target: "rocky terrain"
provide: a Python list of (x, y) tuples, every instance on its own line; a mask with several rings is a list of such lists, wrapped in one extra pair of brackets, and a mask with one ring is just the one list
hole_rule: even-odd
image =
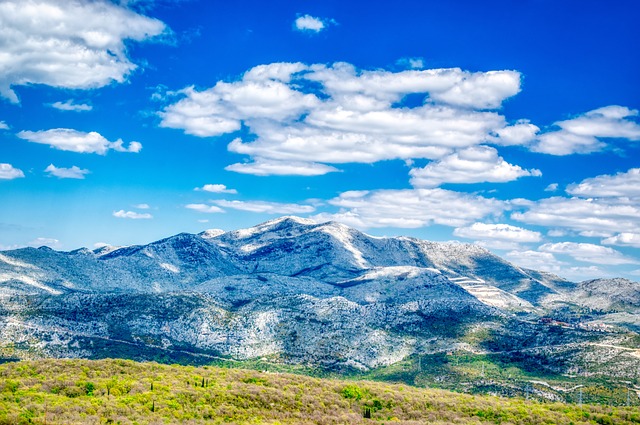
[(295, 217), (283, 217), (251, 228), (227, 232), (212, 230), (197, 235), (181, 234), (146, 245), (60, 252), (45, 248), (29, 248), (0, 252), (0, 354), (5, 358), (75, 357), (92, 358), (115, 357), (203, 363), (216, 359), (243, 360), (261, 358), (280, 363), (316, 366), (332, 370), (366, 370), (391, 365), (412, 356), (457, 352), (489, 354), (521, 366), (559, 374), (600, 374), (636, 380), (640, 362), (637, 340), (640, 284), (622, 279), (602, 280), (574, 283), (549, 274), (520, 268), (475, 245), (431, 242), (406, 237), (386, 238), (373, 237), (334, 222), (320, 224)]

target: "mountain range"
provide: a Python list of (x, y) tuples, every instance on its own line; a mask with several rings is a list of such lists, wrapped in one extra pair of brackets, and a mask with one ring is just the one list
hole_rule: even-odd
[(214, 359), (243, 360), (260, 358), (279, 363), (305, 365), (333, 370), (368, 370), (391, 365), (414, 355), (459, 352), (492, 354), (527, 367), (551, 373), (612, 376), (637, 380), (640, 367), (640, 352), (637, 348), (640, 312), (640, 284), (624, 279), (601, 279), (573, 283), (552, 274), (518, 267), (474, 244), (432, 242), (406, 237), (375, 237), (335, 222), (319, 223), (296, 217), (283, 217), (246, 229), (232, 231), (210, 230), (197, 234), (183, 233), (145, 245), (59, 252), (45, 247), (0, 251), (0, 356), (5, 359), (30, 359), (46, 357), (121, 357), (167, 361), (206, 362)]

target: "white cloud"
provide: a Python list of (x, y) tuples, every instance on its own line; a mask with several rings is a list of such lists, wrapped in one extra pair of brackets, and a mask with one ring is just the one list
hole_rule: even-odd
[(543, 190), (549, 192), (554, 192), (558, 190), (558, 183), (551, 183)]
[(343, 192), (340, 196), (329, 201), (329, 204), (340, 207), (340, 212), (333, 214), (321, 213), (312, 218), (320, 221), (336, 220), (359, 228), (387, 227), (416, 228), (436, 224), (457, 227), (463, 226), (488, 216), (499, 216), (505, 207), (505, 202), (494, 199), (436, 188), (432, 189), (356, 191)]
[(614, 175), (602, 175), (586, 179), (578, 184), (569, 185), (566, 190), (569, 194), (576, 196), (585, 197), (640, 197), (640, 168), (634, 168), (624, 172), (618, 173)]
[(330, 66), (319, 64), (310, 66), (313, 72), (305, 77), (310, 80), (322, 83), (325, 91), (333, 97), (338, 99), (343, 95), (353, 95), (358, 94), (391, 103), (400, 101), (405, 95), (413, 93), (428, 94), (428, 100), (437, 103), (479, 109), (498, 109), (504, 100), (520, 92), (520, 73), (508, 70), (480, 72), (468, 72), (457, 68), (418, 70), (409, 70), (393, 72), (383, 70), (367, 71), (358, 71), (353, 65), (346, 63), (336, 63)]
[(231, 189), (227, 188), (224, 184), (206, 184), (201, 188), (195, 188), (196, 191), (204, 191), (214, 193), (219, 193), (236, 194), (238, 193), (236, 189)]
[(527, 170), (523, 169), (519, 166), (507, 163), (497, 152), (494, 148), (486, 146), (475, 146), (460, 150), (437, 161), (432, 162), (423, 168), (415, 168), (410, 171), (411, 183), (414, 187), (436, 187), (444, 183), (511, 182), (523, 176), (540, 176), (541, 172), (537, 169)]
[(565, 262), (558, 260), (553, 254), (546, 252), (532, 251), (534, 250), (520, 251), (515, 250), (506, 254), (506, 257), (515, 264), (521, 267), (554, 273), (567, 279), (578, 281), (603, 277), (610, 274), (606, 271), (601, 269), (597, 266), (593, 265), (589, 266), (572, 266)]
[(189, 204), (184, 207), (195, 211), (203, 213), (223, 213), (226, 212), (222, 209), (216, 206), (209, 205), (203, 204)]
[(552, 229), (547, 231), (547, 235), (550, 237), (562, 237), (567, 236), (568, 232), (562, 229)]
[(31, 142), (48, 145), (56, 149), (81, 153), (95, 153), (103, 155), (110, 149), (120, 152), (128, 152), (137, 153), (143, 148), (139, 142), (131, 141), (126, 149), (123, 145), (123, 141), (119, 139), (113, 143), (109, 141), (97, 132), (91, 132), (87, 133), (71, 129), (60, 128), (37, 131), (21, 131), (16, 136)]
[(529, 143), (535, 139), (536, 135), (540, 130), (537, 126), (532, 124), (527, 120), (519, 120), (514, 124), (505, 127), (496, 131), (497, 138), (492, 140), (493, 143), (504, 146), (525, 145)]
[(631, 233), (623, 232), (602, 240), (601, 243), (608, 245), (631, 246), (631, 247), (640, 248), (640, 233)]
[(34, 247), (38, 248), (39, 247), (45, 246), (54, 249), (60, 249), (62, 245), (61, 244), (59, 240), (53, 238), (39, 237), (27, 243), (27, 246)]
[(211, 88), (203, 91), (198, 91), (191, 87), (186, 88), (179, 92), (184, 98), (166, 108), (161, 114), (161, 127), (184, 129), (186, 133), (202, 137), (215, 136), (240, 130), (242, 119), (261, 119), (284, 120), (297, 117), (319, 102), (314, 94), (305, 94), (292, 88), (288, 84), (292, 75), (308, 68), (301, 63), (276, 63), (268, 65), (262, 65), (249, 70), (240, 81), (229, 83), (221, 81)]
[(638, 261), (624, 256), (623, 254), (611, 248), (605, 247), (598, 245), (586, 243), (566, 242), (561, 242), (557, 243), (548, 243), (539, 247), (540, 251), (548, 253), (563, 254), (568, 255), (576, 260), (591, 263), (612, 265), (629, 264), (637, 264)]
[(131, 211), (128, 211), (120, 210), (118, 211), (114, 211), (112, 215), (115, 217), (119, 218), (134, 219), (152, 219), (153, 217), (151, 214), (147, 213), (139, 213)]
[(86, 89), (102, 87), (112, 82), (123, 82), (137, 66), (128, 59), (125, 40), (142, 41), (163, 33), (167, 29), (161, 21), (143, 16), (111, 2), (79, 0), (75, 1), (43, 0), (5, 0), (0, 3), (0, 95), (17, 104), (18, 98), (12, 87), (18, 85), (43, 84), (59, 88)]
[(64, 102), (57, 101), (49, 106), (59, 110), (66, 111), (81, 112), (90, 111), (94, 108), (89, 104), (76, 104), (72, 98)]
[(19, 169), (15, 168), (10, 164), (6, 163), (0, 163), (0, 180), (10, 180), (18, 178), (22, 178), (25, 177), (23, 171)]
[[(518, 93), (520, 89), (520, 74), (514, 71), (469, 72), (456, 69), (407, 70), (398, 72), (382, 71), (360, 71), (347, 63), (305, 65), (300, 63), (275, 63), (251, 68), (236, 82), (219, 81), (214, 87), (201, 91), (189, 87), (178, 92), (183, 98), (159, 111), (162, 127), (181, 129), (186, 133), (202, 137), (216, 136), (236, 132), (244, 125), (254, 137), (249, 143), (237, 138), (229, 144), (229, 151), (250, 156), (254, 162), (233, 164), (227, 170), (261, 175), (278, 174), (320, 175), (336, 169), (327, 165), (352, 162), (369, 163), (390, 159), (441, 158), (456, 150), (494, 141), (496, 132), (507, 126), (504, 117), (498, 113), (485, 110), (499, 108), (505, 99)], [(424, 104), (416, 106), (402, 106), (402, 99), (409, 94), (424, 95)]]
[(8, 124), (7, 125), (4, 121), (0, 121), (0, 130), (8, 130), (10, 128)]
[(233, 171), (239, 173), (256, 175), (260, 176), (275, 175), (291, 175), (312, 176), (323, 175), (332, 172), (340, 171), (333, 167), (322, 164), (293, 161), (295, 162), (262, 160), (259, 159), (254, 162), (248, 163), (238, 163), (227, 166), (224, 170)]
[(541, 233), (506, 224), (490, 224), (477, 222), (467, 227), (456, 228), (453, 233), (457, 236), (470, 239), (493, 240), (522, 243), (540, 242), (541, 238)]
[(553, 125), (559, 126), (560, 130), (548, 132), (541, 135), (532, 147), (533, 151), (555, 155), (567, 155), (577, 153), (590, 153), (603, 149), (607, 144), (600, 139), (607, 138), (621, 138), (636, 141), (640, 140), (640, 125), (629, 118), (638, 116), (638, 111), (617, 105), (613, 105), (593, 110), (569, 120), (557, 122)]
[(603, 236), (610, 236), (620, 232), (621, 228), (629, 232), (640, 233), (640, 206), (624, 198), (600, 199), (589, 199), (553, 197), (540, 200), (533, 204), (525, 212), (515, 212), (511, 214), (511, 218), (525, 223), (546, 226), (554, 228), (561, 227), (582, 232), (592, 232), (596, 231)]
[(51, 163), (44, 171), (49, 173), (50, 176), (54, 176), (63, 179), (84, 179), (86, 174), (88, 174), (90, 171), (86, 169), (81, 169), (77, 166), (73, 166), (70, 168), (58, 168)]
[(299, 17), (294, 21), (295, 28), (300, 31), (311, 32), (317, 33), (321, 31), (326, 28), (326, 23), (331, 21), (327, 21), (320, 18), (314, 17), (308, 14)]
[(142, 204), (137, 204), (133, 206), (133, 207), (137, 209), (141, 209), (145, 210), (150, 209), (150, 207), (149, 205), (145, 203), (140, 203)]
[(539, 270), (554, 272), (560, 271), (560, 267), (567, 264), (557, 260), (553, 254), (548, 252), (542, 252), (531, 250), (527, 250), (525, 251), (513, 251), (506, 254), (506, 256), (509, 260), (522, 267)]
[(239, 201), (235, 200), (231, 201), (227, 200), (212, 201), (217, 205), (221, 207), (257, 213), (280, 214), (293, 214), (310, 213), (316, 210), (314, 207), (309, 205), (290, 204), (262, 201)]

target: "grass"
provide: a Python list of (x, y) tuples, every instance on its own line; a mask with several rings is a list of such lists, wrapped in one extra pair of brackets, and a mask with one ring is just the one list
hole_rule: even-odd
[(223, 424), (390, 424), (562, 424), (567, 425), (640, 423), (640, 412), (637, 407), (543, 403), (518, 397), (508, 398), (464, 394), (443, 390), (371, 381), (324, 379), (294, 374), (208, 366), (198, 367), (107, 359), (103, 360), (46, 360), (17, 362), (0, 365), (0, 424)]

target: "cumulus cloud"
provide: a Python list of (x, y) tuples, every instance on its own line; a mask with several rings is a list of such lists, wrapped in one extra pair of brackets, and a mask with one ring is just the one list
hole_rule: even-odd
[(469, 239), (490, 240), (494, 240), (521, 243), (539, 242), (541, 239), (541, 233), (506, 224), (490, 224), (477, 222), (467, 227), (456, 228), (453, 233), (457, 236)]
[(8, 124), (7, 125), (4, 121), (0, 121), (0, 130), (8, 130), (10, 128)]
[(551, 183), (543, 190), (549, 192), (554, 192), (558, 190), (558, 183)]
[(108, 1), (91, 1), (85, 0), (69, 1), (47, 0), (5, 0), (0, 3), (0, 95), (14, 103), (18, 103), (18, 97), (11, 87), (20, 85), (43, 84), (59, 88), (86, 89), (102, 87), (112, 82), (122, 83), (137, 66), (128, 58), (125, 40), (144, 41), (168, 30), (161, 21), (138, 14), (131, 10)]
[(81, 153), (95, 153), (105, 155), (109, 149), (121, 152), (128, 152), (137, 153), (142, 149), (142, 145), (138, 142), (133, 141), (125, 148), (121, 139), (114, 142), (109, 141), (97, 132), (91, 132), (87, 133), (71, 129), (61, 128), (37, 131), (20, 131), (17, 136), (30, 142), (48, 145), (53, 148), (65, 151), (69, 151)]
[(59, 168), (51, 164), (43, 171), (47, 172), (50, 176), (54, 176), (63, 179), (84, 179), (86, 174), (88, 174), (90, 171), (86, 169), (82, 169), (76, 166), (72, 166), (71, 168)]
[(222, 209), (216, 206), (204, 204), (189, 204), (184, 207), (198, 212), (205, 213), (223, 213), (226, 212)]
[(476, 146), (460, 150), (437, 161), (432, 162), (423, 168), (415, 168), (410, 171), (411, 183), (414, 187), (436, 187), (444, 183), (511, 182), (523, 176), (540, 176), (541, 172), (537, 169), (527, 170), (523, 169), (519, 166), (507, 163), (503, 158), (499, 156), (496, 149), (486, 146)]
[(492, 140), (493, 143), (504, 146), (525, 145), (533, 141), (540, 130), (536, 125), (531, 124), (529, 120), (519, 120), (514, 124), (505, 127), (496, 131), (496, 138)]
[(498, 216), (506, 206), (504, 202), (494, 199), (435, 188), (431, 189), (356, 191), (345, 192), (336, 198), (329, 200), (329, 204), (339, 207), (340, 211), (334, 214), (322, 213), (312, 217), (319, 221), (327, 221), (332, 220), (363, 229), (379, 227), (417, 228), (434, 224), (438, 224), (455, 227), (460, 227), (488, 216)]
[(118, 218), (135, 219), (152, 219), (153, 217), (151, 214), (147, 213), (140, 213), (132, 211), (118, 210), (120, 211), (114, 211), (112, 214), (113, 216)]
[(617, 233), (622, 229), (635, 233), (640, 233), (640, 205), (625, 199), (589, 199), (553, 197), (540, 200), (531, 205), (528, 210), (521, 212), (515, 212), (511, 214), (511, 218), (525, 223), (552, 227), (562, 227), (584, 233), (586, 235), (590, 232), (596, 231), (603, 236), (610, 236)]
[(318, 33), (326, 28), (328, 24), (332, 23), (334, 21), (320, 18), (314, 17), (308, 14), (298, 17), (294, 22), (295, 29), (299, 31), (308, 32)]
[[(440, 159), (454, 151), (494, 141), (496, 132), (507, 126), (504, 117), (491, 109), (498, 109), (504, 100), (520, 91), (520, 73), (513, 71), (470, 72), (457, 69), (405, 70), (400, 72), (359, 70), (347, 63), (305, 65), (301, 63), (273, 63), (249, 69), (239, 80), (230, 82), (220, 81), (213, 87), (202, 91), (189, 87), (178, 92), (182, 98), (159, 111), (162, 127), (181, 129), (188, 134), (204, 137), (233, 133), (246, 126), (252, 135), (252, 141), (233, 140), (228, 147), (230, 151), (250, 156), (254, 162), (233, 164), (227, 170), (261, 175), (278, 174), (318, 175), (337, 170), (328, 165), (353, 162), (368, 163), (391, 159)], [(417, 106), (404, 106), (402, 100), (409, 94), (424, 95), (424, 102)]]
[(142, 204), (137, 204), (133, 206), (133, 207), (137, 209), (141, 209), (145, 210), (150, 209), (150, 207), (149, 205), (145, 203), (140, 203)]
[(68, 101), (62, 102), (58, 101), (51, 104), (50, 106), (56, 109), (64, 111), (82, 112), (89, 111), (93, 109), (92, 105), (88, 104), (79, 104), (75, 103), (73, 99), (66, 100)]
[(23, 178), (25, 176), (22, 170), (15, 168), (10, 164), (6, 163), (0, 163), (0, 180), (10, 180), (18, 178)]
[(571, 195), (583, 197), (636, 197), (640, 198), (640, 168), (633, 168), (625, 172), (618, 173), (614, 175), (602, 175), (591, 178), (588, 178), (577, 184), (569, 185), (566, 190)]
[(640, 125), (631, 118), (638, 117), (638, 111), (621, 106), (613, 105), (596, 109), (571, 119), (554, 123), (560, 130), (547, 132), (539, 136), (538, 141), (531, 146), (533, 151), (555, 155), (567, 155), (576, 153), (583, 154), (598, 151), (604, 148), (607, 144), (601, 139), (612, 138), (621, 138), (633, 141), (640, 141)]
[(206, 184), (202, 187), (200, 188), (196, 188), (193, 190), (200, 191), (204, 191), (214, 193), (219, 193), (236, 194), (238, 193), (236, 189), (231, 189), (227, 188), (224, 184)]
[(258, 213), (279, 214), (295, 214), (310, 213), (316, 210), (314, 207), (309, 205), (293, 204), (282, 203), (262, 201), (239, 201), (235, 200), (231, 201), (227, 200), (219, 200), (213, 201), (216, 205), (227, 208)]
[(558, 243), (548, 243), (539, 247), (540, 251), (548, 253), (563, 254), (568, 255), (577, 260), (591, 263), (612, 265), (629, 264), (637, 264), (638, 261), (624, 256), (623, 254), (611, 248), (593, 244), (586, 243), (566, 242), (560, 242)]
[(640, 248), (640, 233), (633, 233), (623, 232), (607, 238), (602, 240), (601, 243), (608, 245), (631, 246), (631, 247)]
[[(634, 240), (629, 238), (631, 234), (640, 234), (640, 169), (634, 168), (614, 175), (599, 175), (568, 186), (566, 192), (574, 196), (570, 198), (558, 196), (539, 200), (523, 206), (526, 210), (513, 212), (510, 218), (526, 223), (547, 226), (555, 229), (552, 236), (566, 234), (568, 230), (586, 237), (603, 237), (607, 244), (633, 246)], [(557, 190), (557, 184), (552, 184), (546, 190)], [(626, 236), (615, 236), (623, 234), (622, 230)]]

